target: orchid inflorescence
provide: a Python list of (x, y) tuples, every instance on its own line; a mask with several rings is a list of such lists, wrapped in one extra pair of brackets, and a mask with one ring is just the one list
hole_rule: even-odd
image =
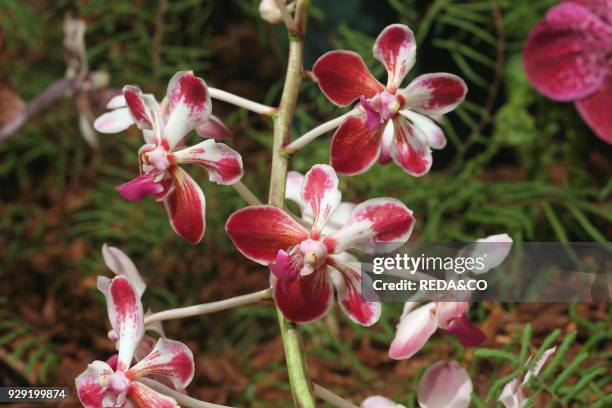
[[(395, 198), (372, 198), (357, 204), (342, 202), (338, 175), (352, 175), (364, 172), (377, 161), (384, 164), (394, 161), (411, 176), (426, 175), (432, 164), (431, 149), (443, 149), (447, 141), (437, 122), (464, 100), (468, 88), (461, 78), (445, 73), (419, 75), (403, 89), (400, 84), (415, 63), (416, 45), (413, 33), (406, 25), (394, 24), (382, 30), (373, 47), (374, 56), (387, 67), (387, 85), (377, 82), (357, 53), (341, 50), (328, 52), (318, 59), (311, 70), (322, 92), (336, 105), (343, 106), (359, 101), (349, 114), (324, 125), (292, 144), (287, 142), (284, 153), (293, 153), (320, 134), (338, 127), (331, 142), (330, 164), (314, 164), (305, 175), (284, 170), (271, 175), (286, 184), (285, 198), (299, 205), (301, 219), (282, 209), (282, 203), (256, 204), (252, 194), (246, 198), (250, 205), (230, 215), (225, 229), (238, 251), (249, 259), (268, 268), (274, 301), (286, 320), (304, 324), (324, 317), (332, 307), (335, 293), (341, 310), (353, 321), (364, 326), (374, 325), (381, 315), (381, 302), (361, 296), (362, 281), (367, 279), (351, 251), (388, 252), (396, 249), (409, 239), (416, 221), (412, 211)], [(222, 121), (212, 115), (211, 95), (224, 96), (223, 100), (263, 114), (285, 115), (289, 105), (273, 109), (217, 89), (213, 95), (204, 80), (188, 70), (174, 74), (162, 101), (130, 84), (107, 104), (108, 111), (95, 120), (95, 129), (102, 133), (118, 133), (135, 124), (142, 132), (144, 144), (138, 151), (139, 175), (115, 188), (124, 199), (136, 202), (149, 194), (165, 205), (173, 230), (185, 240), (198, 245), (205, 233), (205, 197), (200, 187), (181, 165), (194, 164), (204, 167), (213, 183), (237, 186), (244, 174), (241, 154), (219, 141), (231, 138), (231, 133)], [(104, 246), (103, 257), (116, 278), (98, 277), (98, 287), (106, 299), (111, 327), (109, 338), (117, 343), (118, 353), (106, 362), (94, 361), (76, 380), (79, 398), (85, 407), (176, 407), (178, 401), (149, 387), (142, 379), (146, 377), (181, 393), (194, 377), (194, 357), (184, 344), (167, 339), (159, 321), (146, 325), (141, 298), (146, 286), (132, 261), (120, 249)], [(467, 348), (481, 344), (487, 337), (467, 317), (469, 301), (432, 303), (416, 308), (414, 302), (407, 303), (388, 355), (402, 360), (416, 353), (438, 327), (453, 333)], [(451, 385), (461, 385), (460, 400), (468, 402), (472, 387), (466, 372), (453, 362), (436, 364), (423, 379), (418, 401), (422, 407), (442, 406), (427, 401), (436, 397), (437, 378), (446, 377)], [(305, 10), (299, 4), (265, 0), (261, 4), (262, 15), (272, 22), (284, 21), (293, 36), (303, 35), (304, 24), (297, 15)], [(364, 401), (363, 408), (395, 406), (380, 396)], [(191, 130), (208, 139), (190, 146), (188, 140)], [(144, 334), (147, 330), (159, 336), (159, 341)], [(515, 396), (520, 394), (520, 385), (513, 384)], [(498, 236), (501, 242), (511, 242), (508, 236)]]

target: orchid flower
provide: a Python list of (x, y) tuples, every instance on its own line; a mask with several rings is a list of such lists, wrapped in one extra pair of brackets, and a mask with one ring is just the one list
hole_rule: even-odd
[[(117, 109), (98, 118), (96, 127), (116, 131), (120, 131), (133, 122), (141, 129), (146, 143), (139, 150), (140, 169), (141, 175), (117, 187), (117, 191), (128, 201), (137, 201), (146, 195), (154, 195), (157, 201), (163, 201), (170, 219), (171, 225), (177, 234), (186, 240), (195, 244), (201, 241), (205, 230), (205, 198), (200, 186), (178, 165), (187, 163), (200, 165), (207, 170), (210, 180), (218, 184), (230, 185), (239, 181), (243, 174), (242, 159), (238, 153), (224, 144), (208, 140), (187, 148), (177, 150), (183, 139), (192, 130), (199, 127), (202, 134), (211, 114), (211, 99), (205, 82), (190, 72), (178, 72), (173, 76), (168, 85), (167, 97), (169, 113), (165, 116), (153, 95), (143, 94), (138, 87), (128, 85), (123, 88), (123, 99), (114, 97), (109, 106)], [(208, 135), (218, 135), (222, 132), (213, 119)], [(128, 107), (120, 107), (123, 100)]]
[(612, 99), (612, 0), (565, 0), (549, 10), (543, 20), (531, 31), (524, 48), (524, 64), (528, 79), (535, 88), (546, 97), (556, 101), (575, 101), (577, 110), (587, 124), (603, 141), (612, 144), (612, 117), (610, 110)]
[[(467, 371), (455, 361), (439, 361), (427, 369), (420, 380), (417, 395), (418, 406), (421, 408), (468, 408), (473, 390), (473, 386)], [(405, 406), (394, 402), (382, 396), (372, 396), (362, 402), (361, 408), (405, 408)]]
[[(540, 358), (531, 369), (530, 369), (520, 378), (515, 379), (506, 384), (501, 394), (498, 399), (504, 406), (506, 408), (524, 408), (527, 404), (527, 398), (524, 393), (523, 388), (529, 381), (533, 377), (537, 376), (551, 355), (556, 351), (556, 347), (554, 347), (544, 351)], [(525, 364), (527, 365), (534, 355), (531, 355)]]
[(309, 232), (281, 209), (267, 205), (250, 206), (233, 213), (227, 221), (226, 230), (238, 250), (249, 259), (269, 267), (274, 277), (274, 294), (277, 305), (287, 318), (299, 323), (311, 322), (325, 316), (333, 302), (333, 286), (336, 286), (340, 306), (350, 319), (366, 327), (374, 324), (380, 316), (380, 303), (363, 300), (361, 293), (361, 270), (337, 256), (351, 247), (370, 250), (372, 244), (395, 243), (399, 246), (409, 238), (414, 225), (413, 213), (403, 203), (391, 198), (370, 199), (356, 206), (343, 226), (329, 235), (322, 235), (323, 229), (330, 217), (341, 201), (337, 175), (330, 166), (318, 164), (312, 167), (305, 177), (301, 192), (301, 200), (313, 216), (312, 228)]
[[(475, 347), (483, 343), (486, 339), (486, 335), (468, 319), (467, 312), (470, 303), (466, 301), (457, 302), (441, 301), (435, 301), (416, 308), (417, 302), (406, 302), (396, 333), (389, 350), (389, 356), (394, 359), (408, 359), (420, 350), (437, 329), (445, 330), (456, 336), (464, 347)], [(484, 273), (497, 266), (503, 262), (509, 253), (513, 240), (506, 234), (499, 234), (476, 240), (474, 244), (459, 251), (460, 255), (467, 253), (471, 257), (485, 256), (484, 267), (480, 270), (473, 271), (479, 274)]]
[(194, 373), (194, 364), (192, 352), (181, 342), (160, 338), (150, 354), (132, 366), (134, 353), (144, 334), (144, 321), (142, 304), (135, 288), (125, 276), (117, 276), (109, 283), (106, 294), (108, 314), (112, 326), (119, 339), (119, 352), (115, 369), (105, 362), (95, 361), (89, 365), (87, 369), (76, 378), (75, 382), (80, 401), (87, 408), (116, 407), (130, 407), (134, 406), (142, 408), (155, 407), (162, 408), (179, 407), (173, 398), (158, 393), (142, 383), (137, 379), (154, 375), (163, 376), (177, 388), (185, 388), (192, 380)]
[(335, 132), (331, 144), (331, 164), (339, 174), (352, 175), (364, 172), (378, 160), (382, 165), (394, 161), (408, 173), (414, 176), (421, 176), (428, 172), (432, 163), (431, 148), (441, 149), (447, 144), (443, 131), (428, 116), (435, 117), (452, 111), (463, 101), (467, 92), (467, 86), (461, 78), (447, 73), (435, 73), (418, 76), (406, 88), (400, 88), (401, 83), (415, 62), (416, 44), (413, 33), (406, 25), (394, 24), (385, 28), (377, 38), (373, 48), (374, 57), (385, 65), (388, 75), (387, 85), (383, 86), (370, 72), (361, 57), (355, 52), (343, 50), (330, 51), (319, 58), (313, 66), (313, 72), (322, 91), (330, 101), (339, 106), (347, 106), (359, 98), (358, 115), (348, 117)]
[[(277, 24), (283, 22), (283, 17), (277, 5), (275, 0), (261, 0), (258, 9), (261, 17), (268, 22), (272, 24)], [(295, 9), (295, 3), (291, 3), (286, 6), (287, 10), (291, 12)], [(288, 2), (285, 0), (280, 0), (284, 5)]]

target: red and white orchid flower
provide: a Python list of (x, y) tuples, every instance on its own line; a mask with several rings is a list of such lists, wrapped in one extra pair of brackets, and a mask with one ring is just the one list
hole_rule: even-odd
[[(527, 404), (527, 398), (524, 393), (523, 388), (529, 381), (532, 378), (538, 375), (544, 365), (551, 355), (555, 353), (557, 347), (553, 347), (544, 351), (542, 355), (532, 368), (527, 371), (522, 377), (513, 380), (506, 384), (501, 394), (498, 399), (504, 406), (506, 408), (524, 408)], [(527, 365), (534, 355), (531, 355), (525, 364)]]
[(309, 232), (281, 209), (267, 205), (250, 206), (240, 210), (231, 215), (226, 224), (226, 230), (239, 251), (248, 258), (261, 264), (269, 266), (274, 276), (274, 294), (277, 305), (287, 318), (299, 323), (307, 323), (318, 319), (325, 315), (332, 306), (335, 284), (341, 309), (354, 321), (365, 326), (373, 325), (381, 315), (380, 303), (363, 300), (361, 293), (361, 270), (337, 255), (351, 248), (363, 248), (376, 243), (396, 243), (400, 245), (408, 239), (414, 226), (413, 214), (403, 203), (391, 198), (370, 199), (356, 206), (343, 226), (329, 235), (322, 235), (324, 227), (341, 200), (337, 175), (331, 167), (326, 165), (314, 165), (305, 177), (301, 192), (301, 200), (313, 217), (312, 227)]
[(401, 83), (415, 62), (416, 52), (416, 42), (412, 31), (406, 25), (394, 24), (385, 28), (377, 38), (373, 48), (374, 57), (385, 65), (388, 75), (387, 85), (383, 86), (370, 72), (362, 58), (355, 52), (343, 50), (330, 51), (319, 58), (313, 66), (313, 72), (322, 91), (330, 101), (339, 106), (346, 106), (359, 99), (359, 114), (347, 118), (335, 132), (331, 145), (331, 164), (339, 174), (352, 175), (364, 172), (378, 160), (382, 165), (394, 161), (408, 173), (414, 176), (421, 176), (428, 172), (432, 163), (431, 149), (442, 149), (447, 143), (442, 129), (427, 116), (438, 116), (452, 111), (463, 101), (467, 92), (467, 86), (461, 78), (449, 73), (435, 73), (418, 76), (406, 88), (400, 88)]
[[(167, 104), (169, 111), (165, 116), (153, 95), (144, 94), (138, 87), (128, 85), (123, 88), (123, 99), (127, 107), (121, 107), (122, 98), (113, 99), (110, 106), (118, 109), (99, 118), (96, 125), (119, 132), (128, 122), (126, 115), (141, 129), (146, 143), (139, 149), (140, 171), (141, 175), (117, 187), (117, 191), (128, 201), (137, 201), (146, 195), (153, 195), (159, 201), (163, 201), (173, 228), (179, 236), (194, 244), (201, 241), (205, 230), (205, 198), (201, 188), (178, 164), (197, 164), (207, 170), (210, 180), (218, 184), (231, 185), (240, 180), (243, 174), (242, 160), (240, 154), (224, 144), (218, 143), (211, 139), (183, 149), (176, 149), (191, 130), (199, 128), (204, 132), (211, 115), (211, 100), (205, 81), (190, 72), (177, 72), (168, 83)], [(219, 126), (215, 124), (210, 126), (209, 135), (219, 134)]]
[[(438, 328), (448, 331), (457, 337), (464, 347), (475, 347), (483, 343), (486, 339), (486, 335), (468, 319), (467, 313), (470, 303), (466, 301), (439, 301), (427, 303), (415, 309), (418, 302), (406, 302), (396, 333), (389, 350), (389, 356), (394, 359), (408, 359), (420, 350)], [(480, 257), (484, 258), (484, 267), (480, 269), (475, 269), (470, 272), (478, 274), (485, 273), (501, 264), (509, 254), (513, 240), (508, 234), (498, 234), (476, 240), (474, 244), (460, 250), (458, 256)]]
[[(468, 408), (473, 390), (473, 386), (470, 377), (466, 370), (454, 361), (439, 361), (427, 369), (420, 380), (417, 395), (418, 406), (421, 408)], [(372, 396), (362, 402), (361, 408), (405, 408), (405, 406), (394, 402), (382, 396)]]
[(132, 361), (137, 347), (144, 335), (144, 321), (142, 305), (136, 289), (125, 276), (117, 276), (111, 280), (106, 292), (108, 314), (113, 329), (119, 340), (119, 351), (115, 369), (103, 361), (95, 361), (89, 365), (87, 369), (76, 378), (75, 382), (80, 401), (87, 408), (118, 407), (130, 407), (134, 406), (142, 408), (155, 407), (162, 408), (179, 407), (173, 398), (160, 394), (137, 380), (141, 377), (163, 376), (177, 388), (185, 388), (192, 380), (194, 373), (194, 362), (192, 353), (184, 344), (176, 341), (160, 338), (151, 352), (132, 367)]

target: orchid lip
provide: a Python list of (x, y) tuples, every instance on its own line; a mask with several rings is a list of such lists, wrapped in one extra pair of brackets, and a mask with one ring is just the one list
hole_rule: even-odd
[(127, 388), (130, 382), (122, 371), (117, 371), (119, 372), (114, 373), (109, 380), (109, 387), (116, 392), (120, 393), (124, 392)]
[(308, 275), (324, 265), (328, 255), (328, 250), (324, 243), (320, 241), (311, 239), (307, 239), (299, 244), (299, 251), (303, 258), (303, 265), (301, 275)]

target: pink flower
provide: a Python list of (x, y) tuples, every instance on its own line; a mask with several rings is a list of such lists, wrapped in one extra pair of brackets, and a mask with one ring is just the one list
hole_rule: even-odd
[(331, 146), (331, 164), (339, 174), (353, 175), (364, 172), (377, 160), (383, 164), (394, 161), (408, 173), (414, 176), (420, 176), (428, 172), (432, 163), (431, 148), (440, 149), (445, 146), (446, 140), (442, 130), (427, 116), (438, 116), (453, 110), (463, 101), (467, 92), (467, 87), (463, 80), (454, 75), (446, 73), (425, 74), (417, 77), (406, 88), (400, 88), (402, 81), (415, 62), (416, 45), (413, 33), (406, 25), (394, 24), (384, 29), (378, 37), (373, 48), (374, 56), (385, 65), (388, 75), (387, 85), (383, 87), (369, 71), (361, 57), (355, 52), (343, 50), (331, 51), (320, 57), (313, 66), (313, 72), (323, 93), (337, 106), (346, 106), (359, 99), (360, 114), (346, 119), (335, 132)]
[[(554, 347), (544, 351), (542, 355), (532, 368), (527, 371), (522, 377), (513, 380), (506, 384), (501, 394), (498, 399), (504, 406), (506, 408), (524, 408), (527, 404), (527, 398), (524, 393), (523, 388), (529, 381), (533, 377), (537, 376), (551, 355), (556, 351), (556, 347)], [(525, 364), (526, 366), (530, 362), (534, 355), (531, 355)]]
[(602, 140), (612, 144), (612, 116), (609, 109), (612, 103), (612, 0), (564, 0), (558, 5), (550, 9), (543, 20), (537, 24), (528, 37), (524, 51), (524, 63), (528, 79), (537, 90), (548, 98), (558, 101), (575, 101), (577, 109), (584, 120)]
[(192, 380), (194, 373), (194, 364), (192, 352), (181, 342), (160, 338), (151, 352), (136, 364), (131, 366), (135, 351), (144, 335), (144, 321), (142, 304), (135, 288), (125, 276), (117, 276), (111, 280), (106, 293), (108, 313), (112, 327), (119, 340), (119, 352), (114, 370), (107, 362), (95, 361), (89, 365), (87, 369), (76, 378), (75, 382), (80, 401), (86, 408), (117, 407), (178, 407), (176, 401), (151, 389), (137, 380), (143, 377), (162, 376), (177, 388), (185, 388)]
[(380, 316), (380, 303), (363, 300), (361, 293), (361, 271), (348, 261), (342, 259), (337, 255), (352, 247), (370, 250), (373, 243), (396, 243), (400, 245), (410, 237), (414, 223), (412, 212), (402, 202), (389, 198), (380, 198), (368, 200), (356, 206), (343, 226), (329, 235), (322, 235), (323, 229), (341, 200), (336, 172), (328, 165), (314, 165), (306, 175), (301, 191), (302, 201), (312, 216), (312, 227), (309, 232), (282, 210), (268, 205), (251, 206), (240, 210), (231, 215), (226, 224), (226, 230), (239, 251), (248, 258), (261, 264), (269, 266), (275, 278), (274, 289), (276, 303), (286, 317), (299, 323), (311, 322), (324, 316), (332, 305), (335, 284), (341, 309), (354, 321), (365, 326), (373, 325)]
[[(466, 370), (454, 361), (439, 361), (426, 370), (419, 383), (417, 397), (419, 408), (467, 408), (470, 402), (473, 389), (472, 383)], [(405, 408), (404, 405), (397, 404), (387, 398), (380, 396), (372, 396), (362, 402), (361, 408)]]
[[(137, 201), (146, 195), (154, 195), (158, 201), (163, 201), (169, 217), (171, 225), (177, 234), (188, 241), (195, 244), (201, 241), (205, 230), (205, 197), (199, 186), (179, 165), (187, 163), (201, 166), (208, 171), (209, 179), (217, 184), (230, 185), (240, 180), (243, 174), (242, 159), (238, 153), (224, 144), (208, 140), (184, 149), (177, 149), (187, 134), (194, 129), (215, 137), (220, 137), (224, 134), (223, 127), (215, 120), (209, 120), (211, 112), (211, 100), (205, 82), (190, 72), (177, 72), (169, 82), (167, 94), (167, 106), (169, 113), (165, 114), (152, 95), (145, 94), (137, 87), (127, 85), (123, 90), (123, 98), (114, 98), (109, 105), (118, 109), (100, 117), (96, 122), (96, 127), (120, 132), (133, 122), (141, 129), (146, 143), (139, 150), (140, 169), (141, 175), (117, 187), (117, 191), (128, 201)], [(120, 107), (123, 99), (127, 107)]]
[(420, 350), (438, 328), (449, 331), (456, 336), (464, 347), (474, 347), (483, 343), (486, 339), (486, 335), (468, 319), (466, 312), (469, 306), (469, 302), (431, 302), (414, 309), (416, 302), (407, 302), (397, 327), (396, 335), (391, 344), (389, 351), (389, 356), (394, 359), (408, 359)]

